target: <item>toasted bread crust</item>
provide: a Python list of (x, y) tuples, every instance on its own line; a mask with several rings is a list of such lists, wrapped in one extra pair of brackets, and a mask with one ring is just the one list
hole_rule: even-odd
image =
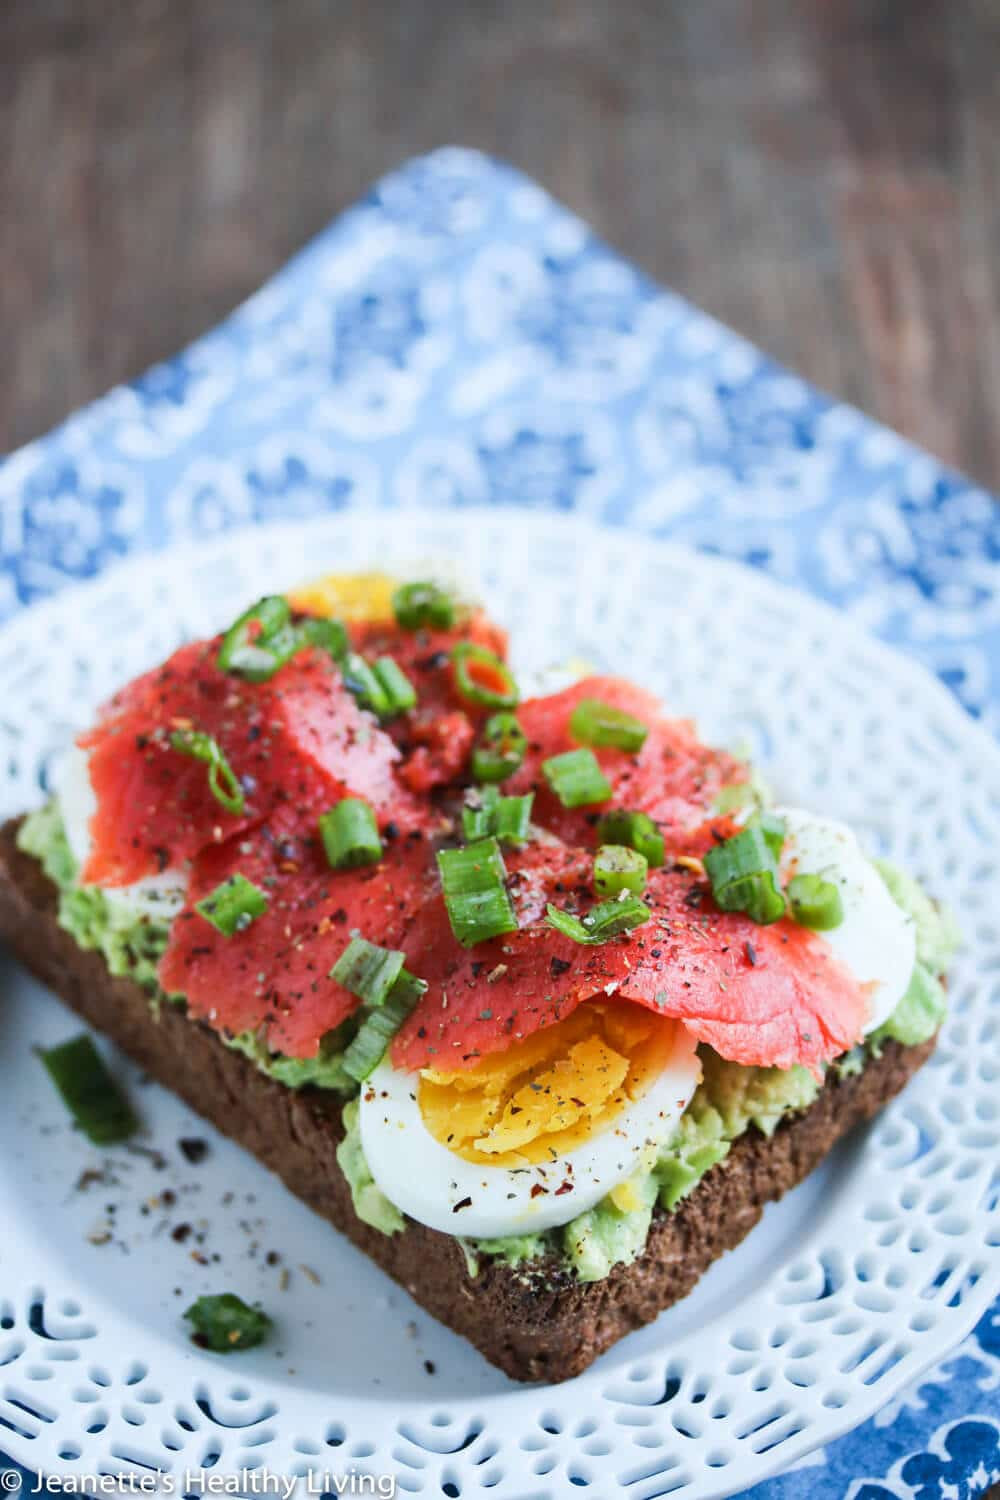
[(609, 1346), (687, 1294), (714, 1259), (740, 1242), (759, 1219), (764, 1206), (804, 1179), (849, 1129), (875, 1115), (903, 1086), (933, 1050), (934, 1040), (913, 1048), (891, 1043), (856, 1076), (840, 1079), (831, 1075), (811, 1108), (782, 1122), (770, 1139), (750, 1129), (673, 1212), (656, 1211), (645, 1250), (631, 1266), (618, 1266), (603, 1281), (581, 1284), (556, 1259), (514, 1269), (502, 1261), (486, 1260), (475, 1278), (470, 1276), (462, 1249), (454, 1238), (410, 1220), (403, 1232), (389, 1237), (358, 1220), (334, 1151), (342, 1136), (340, 1099), (311, 1088), (295, 1092), (264, 1075), (244, 1056), (224, 1046), (212, 1030), (167, 1004), (155, 1011), (139, 985), (110, 975), (100, 954), (83, 951), (56, 920), (58, 893), (37, 862), (16, 848), (16, 821), (0, 828), (0, 934), (23, 963), (92, 1026), (105, 1032), (147, 1071), (278, 1174), (292, 1191), (337, 1227), (436, 1317), (472, 1342), (487, 1358), (516, 1380), (560, 1381), (579, 1374)]

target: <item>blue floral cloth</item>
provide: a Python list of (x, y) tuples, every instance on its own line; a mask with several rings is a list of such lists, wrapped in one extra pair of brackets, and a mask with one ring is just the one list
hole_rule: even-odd
[[(98, 402), (0, 464), (0, 618), (130, 553), (245, 523), (350, 507), (403, 509), (412, 504), (550, 506), (732, 556), (829, 599), (923, 660), (977, 717), (1000, 727), (1000, 508), (992, 497), (852, 409), (829, 400), (630, 266), (533, 184), (507, 167), (468, 151), (450, 148), (410, 163), (378, 184), (226, 322), (186, 351)], [(758, 1500), (966, 1500), (1000, 1479), (1000, 1303), (953, 1354), (868, 1422), (787, 1473), (748, 1492)]]

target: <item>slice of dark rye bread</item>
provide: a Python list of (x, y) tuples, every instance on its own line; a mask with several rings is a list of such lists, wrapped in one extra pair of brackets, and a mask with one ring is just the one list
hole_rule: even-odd
[(607, 1347), (687, 1294), (714, 1259), (740, 1242), (760, 1218), (763, 1206), (802, 1180), (853, 1126), (874, 1116), (929, 1056), (935, 1041), (907, 1048), (892, 1042), (856, 1076), (829, 1079), (811, 1107), (781, 1123), (770, 1140), (751, 1128), (673, 1212), (656, 1211), (645, 1250), (632, 1265), (617, 1267), (601, 1282), (581, 1283), (555, 1258), (514, 1269), (499, 1259), (483, 1259), (478, 1275), (471, 1276), (458, 1241), (413, 1221), (391, 1238), (358, 1220), (334, 1151), (342, 1135), (340, 1099), (317, 1089), (292, 1090), (261, 1073), (246, 1057), (226, 1047), (209, 1028), (164, 1003), (156, 1014), (145, 992), (132, 981), (112, 978), (99, 954), (82, 950), (57, 921), (57, 892), (35, 860), (16, 849), (16, 821), (0, 828), (0, 935), (27, 967), (90, 1024), (106, 1033), (153, 1076), (278, 1174), (289, 1188), (346, 1235), (436, 1317), (472, 1342), (493, 1363), (516, 1380), (561, 1381), (581, 1373)]

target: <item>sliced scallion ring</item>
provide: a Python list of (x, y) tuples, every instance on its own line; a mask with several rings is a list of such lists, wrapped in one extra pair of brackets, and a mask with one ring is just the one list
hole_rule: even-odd
[(356, 1035), (346, 1049), (341, 1060), (342, 1070), (361, 1084), (380, 1063), (392, 1039), (427, 989), (427, 984), (403, 968), (382, 1003), (366, 1014)]
[(778, 920), (785, 914), (786, 903), (779, 884), (777, 864), (767, 835), (756, 818), (737, 834), (710, 849), (703, 857), (703, 864), (712, 886), (713, 899), (722, 911), (742, 911), (758, 924), (766, 925)]
[(501, 843), (522, 844), (528, 839), (533, 793), (517, 796), (503, 796), (495, 786), (488, 785), (480, 789), (471, 789), (467, 794), (462, 810), (463, 832), (468, 842), (493, 836)]
[(651, 915), (650, 908), (635, 895), (624, 895), (592, 907), (582, 918), (564, 911), (552, 904), (547, 904), (546, 921), (554, 929), (579, 944), (597, 945), (646, 923)]
[(377, 659), (373, 665), (373, 671), (381, 692), (381, 706), (378, 711), (381, 718), (394, 717), (415, 707), (417, 702), (417, 693), (412, 683), (392, 656), (386, 655)]
[(597, 836), (601, 843), (623, 845), (634, 849), (644, 856), (650, 868), (658, 868), (663, 865), (665, 856), (663, 835), (649, 816), (645, 813), (620, 809), (614, 809), (602, 815), (597, 825)]
[(519, 692), (514, 678), (507, 666), (494, 653), (474, 642), (462, 641), (452, 647), (451, 654), (456, 690), (465, 701), (477, 708), (508, 709), (515, 708), (519, 700)]
[(490, 715), (483, 727), (480, 743), (472, 750), (471, 769), (474, 780), (481, 783), (496, 783), (506, 779), (517, 771), (523, 762), (527, 746), (527, 739), (515, 715), (507, 710)]
[(240, 782), (215, 738), (201, 731), (183, 729), (172, 731), (169, 741), (172, 748), (182, 754), (208, 765), (208, 784), (213, 797), (224, 808), (235, 815), (241, 814), (245, 807), (245, 795)]
[(343, 662), (344, 683), (362, 706), (368, 708), (384, 721), (416, 706), (417, 696), (413, 684), (391, 656), (382, 656), (370, 665), (359, 653), (349, 652)]
[(841, 895), (837, 885), (817, 874), (804, 873), (795, 876), (789, 881), (786, 892), (794, 919), (802, 925), (814, 930), (825, 931), (839, 927), (845, 918)]
[(374, 813), (369, 804), (362, 799), (347, 797), (319, 817), (319, 830), (329, 865), (335, 869), (355, 868), (377, 863), (384, 852)]
[(581, 744), (599, 747), (611, 747), (634, 753), (641, 749), (649, 732), (647, 726), (633, 716), (614, 706), (597, 699), (586, 698), (579, 701), (570, 716), (569, 731), (573, 738)]
[(594, 887), (599, 894), (605, 896), (617, 896), (623, 891), (638, 895), (645, 889), (648, 875), (648, 864), (645, 856), (630, 847), (605, 843), (598, 850), (594, 864)]
[(195, 909), (224, 936), (229, 937), (246, 929), (269, 908), (267, 894), (240, 873), (236, 873), (222, 882), (207, 896), (197, 903)]
[(559, 754), (543, 761), (541, 769), (554, 793), (565, 808), (573, 808), (607, 801), (612, 796), (612, 788), (605, 777), (593, 751), (589, 749), (576, 749)]
[(496, 838), (488, 837), (460, 848), (438, 851), (437, 859), (446, 909), (454, 937), (462, 946), (470, 947), (490, 938), (517, 930), (517, 922), (506, 886), (506, 870)]
[(309, 617), (299, 622), (298, 630), (302, 644), (326, 651), (338, 665), (343, 663), (349, 651), (349, 639), (346, 628), (340, 620), (322, 617)]
[(99, 1146), (113, 1145), (130, 1137), (138, 1129), (138, 1121), (128, 1101), (102, 1059), (89, 1035), (82, 1034), (71, 1040), (39, 1052), (39, 1056), (76, 1124), (92, 1143)]
[(392, 595), (392, 603), (396, 622), (403, 630), (414, 631), (423, 628), (447, 630), (454, 626), (456, 615), (455, 599), (450, 593), (432, 581), (415, 581), (399, 586)]
[(221, 671), (238, 675), (255, 682), (268, 680), (298, 650), (299, 638), (290, 621), (290, 607), (284, 596), (266, 596), (242, 614), (224, 634), (217, 658), (217, 665)]
[(382, 948), (355, 934), (331, 970), (329, 977), (342, 985), (367, 1005), (374, 1007), (383, 1004), (403, 969), (405, 955), (401, 951)]
[(201, 1346), (219, 1354), (253, 1347), (262, 1343), (273, 1327), (271, 1318), (259, 1308), (249, 1306), (233, 1293), (202, 1295), (183, 1313), (194, 1329), (193, 1340)]
[(774, 813), (767, 811), (763, 811), (753, 820), (759, 828), (775, 860), (779, 859), (783, 848), (786, 831), (784, 821)]

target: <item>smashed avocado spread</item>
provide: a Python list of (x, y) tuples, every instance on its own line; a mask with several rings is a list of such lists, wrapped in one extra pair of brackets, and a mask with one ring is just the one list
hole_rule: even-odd
[[(725, 1158), (733, 1141), (752, 1127), (769, 1137), (786, 1115), (809, 1107), (821, 1086), (806, 1068), (750, 1067), (726, 1061), (705, 1045), (700, 1046), (703, 1076), (670, 1145), (650, 1170), (638, 1174), (595, 1207), (559, 1228), (539, 1234), (461, 1241), (473, 1275), (481, 1257), (499, 1257), (515, 1268), (558, 1254), (583, 1282), (603, 1279), (614, 1265), (633, 1261), (643, 1249), (655, 1206), (669, 1211), (688, 1195), (710, 1168)], [(165, 997), (157, 986), (156, 969), (169, 937), (168, 924), (110, 900), (97, 887), (81, 886), (55, 801), (26, 817), (18, 835), (19, 848), (36, 858), (59, 892), (58, 920), (83, 948), (100, 951), (113, 975), (134, 978), (154, 999), (184, 1002), (181, 996)], [(910, 876), (885, 860), (876, 865), (895, 901), (916, 923), (917, 958), (909, 988), (888, 1020), (834, 1066), (843, 1073), (855, 1072), (889, 1040), (915, 1046), (931, 1037), (943, 1021), (947, 1001), (941, 977), (958, 942), (954, 924)], [(315, 1058), (296, 1059), (271, 1052), (254, 1032), (221, 1038), (287, 1087), (313, 1086), (353, 1094), (358, 1088), (341, 1064), (349, 1040), (348, 1028), (326, 1036)], [(405, 1227), (402, 1213), (376, 1186), (361, 1148), (357, 1098), (349, 1098), (344, 1108), (345, 1137), (337, 1149), (337, 1161), (351, 1189), (355, 1211), (363, 1221), (390, 1235)]]
[[(157, 966), (169, 939), (169, 924), (134, 909), (119, 900), (110, 900), (97, 886), (81, 886), (77, 881), (77, 866), (66, 837), (57, 801), (52, 801), (25, 817), (18, 834), (18, 847), (38, 860), (47, 876), (59, 890), (58, 920), (82, 948), (101, 952), (113, 976), (131, 978), (145, 989), (155, 1004), (165, 1000), (183, 1005), (183, 995), (164, 995), (157, 981)], [(243, 1053), (261, 1070), (292, 1089), (313, 1086), (350, 1093), (356, 1090), (357, 1084), (344, 1072), (340, 1061), (350, 1036), (337, 1031), (324, 1038), (314, 1058), (294, 1058), (271, 1052), (254, 1032), (219, 1036), (225, 1044)]]

